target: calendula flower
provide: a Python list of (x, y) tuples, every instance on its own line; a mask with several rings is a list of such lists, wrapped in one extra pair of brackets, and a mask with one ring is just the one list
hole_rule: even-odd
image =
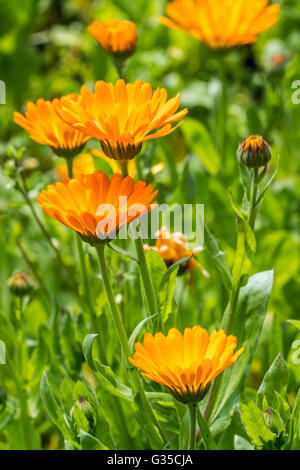
[(174, 0), (167, 4), (166, 11), (167, 17), (161, 18), (161, 22), (165, 25), (172, 28), (181, 29), (203, 42), (213, 49), (223, 49), (255, 42), (259, 33), (261, 33), (267, 30), (277, 23), (279, 16), (280, 6), (277, 4), (269, 5), (269, 0), (253, 0), (249, 1), (241, 0)]
[(250, 168), (258, 168), (266, 165), (271, 159), (272, 153), (270, 147), (263, 137), (255, 135), (252, 135), (244, 140), (239, 147), (237, 153), (237, 157), (240, 163), (245, 165)]
[[(57, 110), (61, 105), (62, 99), (55, 98), (51, 101), (40, 99), (35, 103), (27, 102), (25, 116), (18, 112), (14, 112), (14, 121), (28, 132), (32, 140), (40, 144), (50, 146), (58, 156), (69, 157), (79, 154), (90, 137), (65, 123), (57, 114)], [(78, 101), (78, 96), (74, 93), (62, 98), (65, 100), (71, 99), (73, 103)]]
[(170, 329), (166, 337), (161, 331), (153, 336), (147, 332), (144, 338), (144, 346), (136, 342), (134, 358), (128, 358), (132, 364), (142, 371), (142, 375), (165, 386), (173, 395), (176, 399), (183, 403), (195, 404), (204, 398), (211, 381), (225, 369), (234, 363), (243, 351), (244, 347), (233, 353), (237, 345), (237, 338), (231, 335), (227, 336), (224, 330), (213, 331), (210, 336), (207, 330), (195, 325), (193, 328), (186, 328), (183, 335), (175, 328)]
[(143, 142), (170, 134), (178, 126), (172, 127), (173, 122), (178, 121), (186, 115), (187, 109), (177, 112), (180, 102), (179, 94), (173, 98), (167, 100), (167, 91), (163, 88), (158, 88), (153, 92), (150, 84), (138, 80), (134, 83), (125, 84), (124, 80), (118, 80), (115, 85), (98, 80), (95, 85), (95, 92), (90, 91), (86, 86), (82, 86), (79, 101), (63, 98), (59, 114), (69, 125), (91, 137), (98, 139), (101, 143), (103, 152), (109, 157), (118, 160), (129, 160), (133, 158), (140, 152)]
[(157, 194), (151, 186), (142, 181), (135, 183), (131, 177), (123, 178), (121, 174), (114, 174), (111, 179), (104, 173), (96, 170), (93, 174), (82, 174), (73, 179), (65, 178), (54, 185), (49, 185), (47, 190), (43, 190), (37, 198), (37, 202), (46, 214), (74, 230), (80, 235), (83, 240), (93, 245), (114, 238), (119, 228), (151, 210), (156, 203), (152, 202)]
[(100, 23), (97, 21), (93, 21), (87, 28), (90, 33), (98, 42), (104, 51), (117, 56), (126, 57), (132, 55), (136, 48), (137, 42), (137, 37), (136, 26), (133, 22), (125, 20), (113, 19), (113, 20), (104, 21)]
[(190, 258), (189, 260), (182, 263), (180, 267), (179, 273), (182, 273), (188, 270), (190, 274), (190, 280), (192, 285), (194, 268), (199, 268), (206, 277), (210, 277), (205, 269), (193, 257), (203, 250), (202, 246), (193, 250), (188, 249), (183, 234), (179, 232), (170, 233), (165, 229), (163, 229), (158, 232), (158, 237), (155, 246), (144, 245), (145, 251), (154, 250), (160, 255), (168, 267), (172, 266), (176, 262), (184, 258)]

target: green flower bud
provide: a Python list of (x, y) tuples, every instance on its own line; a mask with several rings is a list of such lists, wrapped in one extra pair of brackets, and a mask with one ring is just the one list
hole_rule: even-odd
[(76, 404), (85, 416), (89, 422), (91, 426), (94, 426), (94, 416), (93, 409), (91, 405), (87, 400), (80, 396), (77, 401)]
[(264, 415), (264, 419), (267, 426), (273, 433), (277, 433), (277, 429), (274, 417), (272, 412), (273, 411), (269, 409), (265, 411)]
[(7, 285), (11, 292), (15, 295), (19, 297), (22, 297), (29, 294), (33, 289), (34, 287), (33, 281), (31, 279), (28, 275), (22, 272), (19, 272), (13, 276), (7, 281)]
[(237, 158), (240, 163), (250, 168), (257, 168), (261, 167), (266, 166), (271, 159), (271, 149), (267, 142), (260, 136), (252, 135), (244, 140), (238, 149), (237, 154)]

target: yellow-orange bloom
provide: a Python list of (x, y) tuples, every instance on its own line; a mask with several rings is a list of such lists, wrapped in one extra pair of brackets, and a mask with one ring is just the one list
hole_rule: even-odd
[(209, 275), (205, 269), (195, 260), (194, 256), (204, 249), (203, 248), (199, 248), (192, 250), (187, 248), (183, 234), (179, 232), (171, 233), (164, 229), (159, 231), (155, 246), (144, 245), (145, 251), (154, 250), (160, 255), (168, 267), (169, 267), (178, 261), (185, 258), (190, 258), (189, 260), (182, 263), (179, 271), (182, 273), (188, 269), (190, 273), (191, 284), (192, 282), (194, 269), (198, 267), (207, 278)]
[(150, 84), (138, 80), (134, 83), (125, 84), (124, 80), (118, 80), (115, 85), (98, 80), (95, 85), (95, 92), (90, 91), (86, 86), (81, 87), (80, 101), (63, 98), (59, 114), (67, 123), (88, 136), (96, 138), (101, 142), (102, 150), (108, 157), (118, 160), (128, 160), (133, 158), (140, 152), (143, 142), (170, 134), (178, 126), (172, 127), (173, 122), (178, 121), (186, 115), (187, 109), (177, 112), (180, 104), (180, 94), (167, 100), (167, 91), (163, 88), (158, 88), (153, 92)]
[[(51, 101), (40, 99), (35, 104), (31, 102), (27, 102), (25, 116), (18, 112), (14, 112), (14, 121), (28, 132), (32, 140), (40, 144), (50, 146), (57, 155), (66, 157), (78, 154), (90, 137), (66, 124), (58, 115), (56, 111), (61, 107), (61, 99), (56, 98)], [(78, 96), (74, 93), (62, 98), (65, 100), (71, 99), (73, 103), (78, 101)]]
[(104, 21), (100, 23), (97, 21), (93, 21), (87, 28), (90, 33), (98, 42), (102, 48), (102, 49), (111, 54), (128, 57), (135, 51), (137, 43), (137, 37), (136, 26), (133, 22), (125, 20), (113, 19), (113, 20)]
[(96, 170), (93, 174), (82, 174), (73, 179), (65, 178), (54, 185), (49, 185), (47, 190), (43, 190), (37, 198), (37, 202), (46, 214), (74, 230), (79, 234), (84, 241), (94, 245), (104, 240), (108, 241), (115, 236), (120, 227), (150, 211), (156, 203), (151, 203), (158, 192), (153, 192), (153, 187), (142, 181), (135, 183), (131, 177), (123, 178), (121, 174), (114, 174), (111, 179), (104, 173)]
[(161, 331), (153, 336), (149, 333), (144, 336), (144, 346), (136, 342), (134, 358), (129, 358), (130, 362), (139, 369), (143, 371), (142, 375), (167, 387), (176, 399), (184, 403), (191, 403), (195, 404), (203, 398), (211, 381), (225, 369), (235, 362), (242, 352), (244, 347), (234, 353), (237, 343), (237, 338), (231, 335), (227, 336), (224, 330), (213, 331), (210, 336), (207, 330), (195, 325), (193, 328), (186, 328), (183, 335), (175, 328), (170, 329), (166, 337)]
[(185, 31), (199, 40), (205, 43), (210, 47), (216, 49), (230, 48), (238, 45), (242, 45), (256, 42), (258, 34), (267, 30), (273, 26), (278, 21), (280, 8), (278, 4), (269, 5), (269, 0), (253, 0), (249, 1), (241, 0), (174, 0), (167, 4), (166, 11), (167, 17), (161, 18), (161, 22), (165, 25), (172, 28), (181, 29)]

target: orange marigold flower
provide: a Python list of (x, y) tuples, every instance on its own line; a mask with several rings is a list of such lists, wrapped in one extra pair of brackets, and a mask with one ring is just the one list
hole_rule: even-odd
[(270, 147), (263, 137), (255, 135), (251, 135), (251, 136), (245, 139), (238, 148), (237, 155), (239, 162), (245, 165), (250, 168), (258, 168), (266, 165), (271, 159), (272, 153)]
[(203, 247), (192, 250), (187, 248), (183, 234), (179, 232), (171, 233), (164, 229), (159, 231), (157, 240), (155, 246), (144, 245), (145, 251), (154, 250), (160, 255), (168, 267), (169, 267), (178, 261), (185, 258), (190, 258), (189, 260), (182, 263), (180, 267), (179, 273), (182, 273), (189, 269), (191, 283), (192, 285), (194, 268), (199, 268), (206, 277), (210, 277), (205, 269), (194, 259), (194, 256), (203, 250)]
[(255, 42), (259, 33), (261, 33), (272, 27), (278, 21), (280, 8), (278, 4), (269, 5), (268, 0), (253, 0), (249, 1), (241, 0), (174, 0), (167, 4), (166, 11), (167, 17), (161, 17), (161, 23), (171, 28), (182, 29), (199, 40), (204, 42), (210, 47), (216, 49), (230, 48), (239, 45), (247, 44)]
[(111, 179), (104, 173), (96, 170), (93, 174), (82, 174), (73, 179), (65, 178), (60, 182), (48, 186), (47, 190), (43, 190), (37, 198), (37, 202), (46, 214), (76, 231), (84, 241), (94, 245), (104, 240), (108, 241), (115, 236), (120, 227), (148, 212), (155, 206), (152, 202), (158, 192), (153, 192), (153, 187), (142, 181), (135, 183), (131, 177), (123, 178), (121, 174), (114, 174)]
[(172, 124), (187, 115), (187, 109), (177, 112), (180, 102), (180, 94), (167, 101), (167, 91), (163, 88), (158, 88), (153, 92), (150, 84), (138, 80), (134, 83), (126, 84), (122, 79), (117, 81), (115, 85), (98, 80), (95, 85), (95, 92), (90, 91), (86, 86), (81, 87), (80, 101), (63, 98), (59, 113), (63, 120), (88, 136), (96, 138), (101, 142), (102, 150), (108, 157), (118, 160), (128, 160), (133, 158), (140, 152), (143, 142), (170, 134), (180, 123), (172, 128)]
[(170, 329), (166, 337), (161, 331), (153, 336), (147, 332), (144, 338), (144, 346), (136, 342), (134, 358), (128, 358), (132, 364), (142, 371), (142, 375), (167, 387), (176, 399), (183, 403), (195, 404), (204, 398), (211, 381), (225, 369), (235, 362), (242, 352), (244, 347), (234, 353), (237, 343), (237, 338), (231, 335), (227, 336), (224, 330), (213, 331), (210, 336), (206, 329), (198, 326), (191, 328), (186, 328), (183, 335), (175, 328)]
[(125, 20), (113, 19), (113, 20), (104, 21), (100, 23), (97, 21), (93, 21), (87, 28), (90, 33), (98, 42), (102, 48), (102, 49), (111, 54), (126, 57), (132, 55), (136, 48), (137, 42), (137, 37), (136, 26), (133, 22)]
[[(90, 137), (76, 129), (66, 124), (58, 115), (56, 111), (61, 105), (62, 99), (55, 98), (51, 101), (40, 99), (35, 104), (31, 102), (27, 102), (25, 116), (18, 112), (14, 112), (14, 121), (28, 132), (32, 140), (40, 144), (50, 146), (57, 155), (65, 157), (77, 155), (83, 148)], [(65, 100), (71, 99), (73, 103), (78, 101), (78, 96), (74, 93), (62, 98)]]

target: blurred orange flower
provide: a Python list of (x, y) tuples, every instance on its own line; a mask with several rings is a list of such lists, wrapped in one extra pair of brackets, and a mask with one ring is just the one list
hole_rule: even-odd
[(136, 25), (130, 21), (122, 21), (118, 19), (114, 19), (112, 20), (104, 21), (100, 23), (97, 21), (93, 21), (87, 28), (90, 33), (98, 42), (102, 48), (104, 50), (109, 53), (122, 56), (129, 56), (135, 51), (137, 43)]
[(114, 174), (111, 179), (104, 173), (96, 170), (93, 174), (82, 174), (73, 179), (65, 178), (60, 182), (48, 186), (47, 190), (43, 190), (37, 198), (37, 202), (47, 215), (59, 221), (77, 232), (83, 240), (93, 245), (105, 240), (115, 237), (120, 227), (129, 223), (133, 220), (150, 211), (154, 205), (153, 201), (157, 193), (153, 191), (153, 187), (142, 181), (135, 182), (130, 176), (123, 178), (121, 174)]
[(169, 27), (177, 29), (182, 29), (199, 40), (204, 42), (210, 47), (216, 49), (230, 48), (239, 45), (252, 43), (256, 41), (258, 34), (267, 30), (277, 23), (279, 16), (280, 6), (277, 4), (269, 5), (269, 0), (253, 0), (249, 1), (241, 0), (174, 0), (167, 4), (166, 11), (167, 17), (161, 17), (161, 23)]
[(128, 358), (134, 366), (143, 371), (142, 375), (164, 386), (181, 402), (195, 404), (204, 398), (210, 382), (224, 370), (235, 362), (245, 348), (241, 348), (234, 353), (237, 343), (237, 338), (231, 335), (227, 336), (224, 330), (213, 331), (210, 336), (207, 330), (195, 325), (193, 328), (186, 328), (183, 335), (175, 328), (170, 329), (166, 337), (161, 331), (152, 336), (149, 332), (144, 335), (144, 346), (136, 342), (134, 358)]
[(118, 160), (128, 160), (133, 158), (140, 152), (143, 142), (170, 134), (180, 123), (173, 127), (173, 123), (183, 118), (187, 113), (187, 109), (177, 112), (180, 102), (180, 94), (167, 100), (167, 91), (163, 88), (158, 88), (153, 92), (150, 84), (138, 80), (134, 83), (125, 84), (124, 80), (118, 80), (115, 85), (98, 80), (95, 85), (95, 92), (90, 91), (85, 85), (81, 89), (80, 100), (62, 98), (62, 105), (58, 113), (63, 120), (74, 128), (84, 133), (88, 136), (96, 138), (101, 142), (102, 150), (108, 157)]
[(154, 250), (160, 255), (168, 267), (172, 265), (176, 262), (184, 258), (190, 258), (189, 260), (182, 263), (180, 267), (180, 272), (182, 273), (189, 269), (191, 285), (193, 280), (193, 273), (195, 268), (199, 268), (205, 277), (209, 277), (209, 275), (205, 269), (194, 259), (194, 256), (203, 250), (203, 248), (199, 248), (192, 250), (188, 249), (182, 233), (178, 232), (170, 233), (167, 230), (163, 229), (159, 231), (157, 240), (155, 246), (144, 245), (145, 251)]
[(60, 99), (56, 98), (51, 101), (40, 99), (35, 104), (31, 102), (27, 102), (25, 116), (18, 112), (14, 112), (14, 121), (28, 132), (32, 140), (40, 144), (50, 146), (57, 155), (65, 157), (76, 155), (82, 151), (84, 144), (88, 141), (90, 137), (76, 129), (66, 124), (58, 115), (56, 111), (61, 105), (62, 99), (67, 100), (71, 98), (72, 102), (77, 102), (78, 96), (74, 93)]

